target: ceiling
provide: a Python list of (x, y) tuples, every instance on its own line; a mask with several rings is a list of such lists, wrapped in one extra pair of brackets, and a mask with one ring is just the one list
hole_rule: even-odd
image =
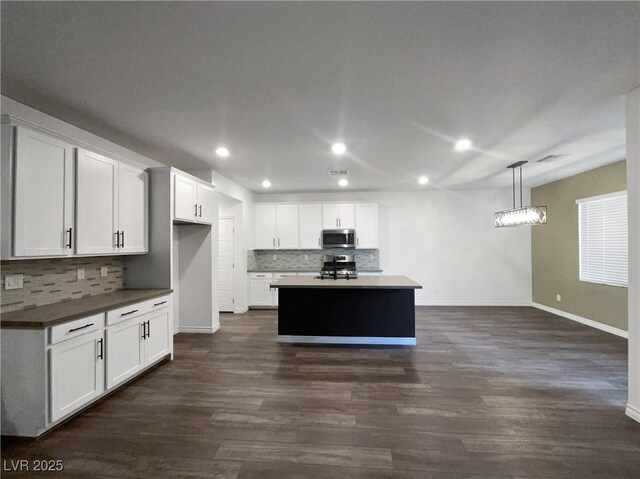
[[(2, 94), (160, 161), (184, 169), (211, 168), (257, 192), (264, 177), (271, 179), (272, 191), (331, 191), (340, 189), (328, 169), (349, 169), (350, 190), (417, 190), (417, 176), (428, 175), (430, 188), (472, 188), (510, 185), (511, 177), (505, 166), (519, 160), (534, 161), (550, 153), (567, 155), (553, 162), (528, 164), (524, 169), (525, 185), (538, 185), (624, 158), (624, 94), (640, 85), (640, 3), (634, 2), (478, 2), (370, 3), (348, 2), (253, 3), (201, 2), (2, 2)], [(464, 136), (474, 141), (474, 148), (465, 152), (453, 151), (453, 141)], [(350, 152), (339, 159), (332, 154), (329, 146), (339, 138)], [(213, 153), (218, 145), (227, 145), (232, 154), (224, 160)]]

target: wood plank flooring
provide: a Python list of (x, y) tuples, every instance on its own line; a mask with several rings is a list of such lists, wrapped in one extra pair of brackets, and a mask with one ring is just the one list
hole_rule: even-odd
[[(215, 335), (180, 334), (175, 337), (175, 360), (164, 364), (36, 442), (3, 441), (2, 459), (63, 459), (65, 470), (46, 477), (175, 478), (496, 478), (516, 477), (555, 478), (640, 478), (640, 425), (625, 416), (627, 361), (625, 340), (531, 308), (461, 307), (418, 307), (416, 348), (292, 346), (276, 344), (276, 312), (256, 310), (243, 315), (222, 315), (222, 329)], [(2, 477), (40, 477), (35, 474), (10, 474), (4, 471)]]

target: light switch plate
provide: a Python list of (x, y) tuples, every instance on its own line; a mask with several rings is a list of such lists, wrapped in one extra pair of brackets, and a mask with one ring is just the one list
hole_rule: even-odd
[(103, 277), (107, 277), (108, 273), (108, 267), (106, 266), (102, 266), (100, 270), (100, 276)]
[(77, 280), (84, 280), (85, 278), (85, 269), (83, 268), (78, 268), (77, 271)]
[(15, 275), (9, 275), (5, 276), (5, 280), (4, 282), (5, 286), (5, 290), (10, 290), (19, 289), (23, 288), (23, 274), (17, 274)]
[(561, 296), (562, 295), (558, 294), (556, 296), (556, 301), (561, 302)]

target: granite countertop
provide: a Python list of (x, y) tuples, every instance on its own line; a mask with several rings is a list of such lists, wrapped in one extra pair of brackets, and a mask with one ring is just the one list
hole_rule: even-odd
[[(321, 266), (311, 269), (275, 269), (248, 269), (247, 272), (250, 273), (284, 273), (289, 272), (312, 273), (319, 273)], [(384, 270), (380, 269), (357, 269), (358, 272), (365, 273), (380, 273)]]
[(322, 280), (307, 276), (292, 276), (281, 279), (271, 283), (271, 287), (276, 288), (311, 288), (326, 289), (330, 288), (341, 289), (422, 289), (422, 286), (409, 278), (405, 276), (367, 276), (349, 280), (345, 279), (340, 279), (336, 280), (330, 279), (326, 279)]
[(146, 300), (170, 294), (173, 289), (129, 289), (87, 297), (80, 299), (4, 313), (0, 318), (0, 327), (18, 329), (41, 329), (91, 315), (101, 313)]

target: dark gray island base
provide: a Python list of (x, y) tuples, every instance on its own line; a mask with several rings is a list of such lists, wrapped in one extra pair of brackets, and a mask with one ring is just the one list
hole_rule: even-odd
[(403, 276), (377, 276), (346, 280), (317, 279), (308, 277), (288, 277), (273, 283), (271, 287), (278, 288), (278, 341), (286, 343), (338, 344), (399, 345), (415, 345), (415, 289), (420, 289), (420, 285)]

